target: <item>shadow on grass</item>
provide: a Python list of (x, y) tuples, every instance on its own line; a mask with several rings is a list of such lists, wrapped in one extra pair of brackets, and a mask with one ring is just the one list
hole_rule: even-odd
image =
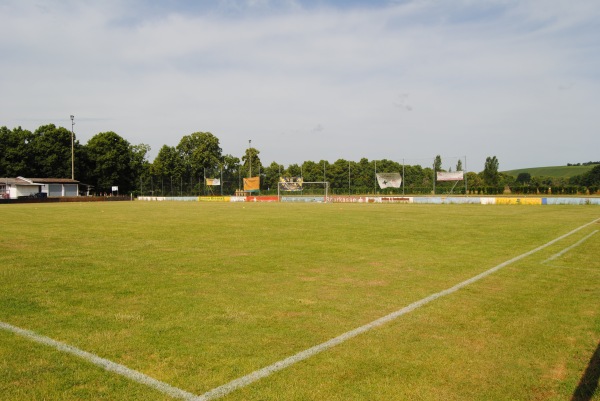
[(600, 375), (600, 343), (599, 343), (579, 383), (572, 396), (571, 401), (590, 401), (594, 395), (598, 387)]

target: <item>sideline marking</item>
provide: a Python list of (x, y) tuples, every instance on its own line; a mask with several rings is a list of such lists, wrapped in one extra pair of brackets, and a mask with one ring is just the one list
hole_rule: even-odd
[(580, 245), (592, 236), (598, 232), (598, 230), (595, 230), (574, 244), (553, 255), (549, 258), (543, 261), (542, 264), (549, 262), (556, 259), (564, 254), (570, 250)]
[(383, 325), (395, 319), (437, 299), (455, 292), (462, 288), (479, 280), (499, 270), (504, 267), (529, 256), (575, 233), (580, 230), (600, 221), (600, 218), (583, 225), (545, 244), (511, 259), (460, 283), (452, 287), (434, 294), (415, 302), (401, 309), (360, 327), (342, 334), (341, 335), (260, 369), (215, 388), (201, 395), (198, 400), (203, 401), (207, 401), (222, 397), (236, 390), (244, 387), (258, 380), (331, 348), (372, 329)]
[(502, 263), (488, 270), (447, 289), (431, 295), (376, 320), (315, 346), (229, 382), (198, 396), (153, 378), (142, 373), (80, 349), (24, 329), (0, 321), (0, 328), (39, 343), (76, 356), (88, 361), (104, 369), (121, 375), (131, 380), (145, 385), (173, 397), (191, 401), (207, 401), (222, 397), (236, 390), (244, 387), (260, 379), (335, 346), (372, 329), (383, 325), (401, 316), (444, 296), (448, 295), (493, 273), (504, 267), (529, 256), (555, 243), (596, 222), (600, 222), (600, 218), (583, 225), (545, 244)]
[(180, 398), (186, 400), (198, 400), (197, 396), (146, 375), (140, 372), (100, 357), (96, 355), (36, 333), (32, 331), (23, 329), (0, 321), (0, 328), (31, 340), (38, 343), (49, 346), (55, 349), (66, 353), (71, 354), (88, 361), (108, 371), (114, 372), (131, 380), (145, 385), (175, 398)]

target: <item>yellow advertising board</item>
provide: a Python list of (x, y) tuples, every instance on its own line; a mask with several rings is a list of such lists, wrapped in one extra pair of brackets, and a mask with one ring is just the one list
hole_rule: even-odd
[(228, 196), (204, 196), (202, 197), (198, 197), (198, 201), (203, 202), (230, 202), (232, 197)]
[(243, 179), (244, 185), (244, 191), (251, 192), (259, 191), (260, 187), (260, 179), (257, 175), (257, 177), (245, 178)]
[(498, 205), (502, 204), (507, 205), (516, 205), (520, 204), (525, 205), (542, 205), (542, 198), (532, 197), (497, 197), (495, 203)]

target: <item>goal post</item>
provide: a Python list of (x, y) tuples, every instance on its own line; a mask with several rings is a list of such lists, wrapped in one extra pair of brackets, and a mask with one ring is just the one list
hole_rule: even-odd
[[(326, 203), (330, 201), (329, 196), (329, 182), (325, 181), (313, 182), (308, 182), (304, 181), (296, 188), (292, 190), (286, 190), (287, 185), (288, 183), (284, 181), (279, 181), (277, 187), (278, 201), (282, 203), (282, 197), (289, 199), (297, 199), (294, 201), (315, 202), (321, 202)], [(322, 195), (310, 195), (303, 193), (307, 190), (306, 185), (318, 185), (320, 189), (322, 186)]]

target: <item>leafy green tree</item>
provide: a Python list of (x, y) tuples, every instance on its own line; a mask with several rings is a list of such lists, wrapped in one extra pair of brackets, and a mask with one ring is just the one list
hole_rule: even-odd
[(369, 192), (373, 190), (373, 177), (374, 167), (370, 161), (366, 158), (361, 158), (358, 162), (351, 165), (351, 186), (353, 191), (365, 193)]
[(13, 177), (19, 176), (30, 177), (35, 176), (34, 171), (33, 154), (30, 143), (33, 141), (33, 134), (27, 130), (23, 130), (20, 126), (11, 130), (4, 126), (0, 128), (0, 176)]
[(132, 169), (132, 162), (133, 156), (131, 147), (129, 142), (114, 132), (104, 132), (96, 135), (89, 140), (86, 146), (87, 153), (90, 165), (89, 176), (89, 183), (94, 185), (96, 192), (101, 193), (110, 193), (112, 186), (119, 186), (119, 193), (126, 193), (134, 189), (134, 182), (135, 178)]
[(317, 175), (319, 178), (315, 181), (330, 181), (329, 179), (328, 172), (330, 165), (328, 161), (324, 160), (320, 160), (318, 164), (320, 168), (320, 177)]
[(239, 158), (228, 154), (223, 157), (222, 165), (223, 167), (223, 194), (230, 194), (234, 193), (236, 189), (242, 189), (242, 184), (241, 180), (242, 176), (241, 172), (242, 166)]
[(581, 175), (581, 181), (580, 179), (581, 184), (587, 186), (588, 188), (592, 186), (600, 186), (600, 165), (596, 165), (596, 166), (592, 168), (592, 169)]
[(456, 171), (463, 171), (462, 159), (458, 159), (456, 167)]
[(469, 189), (481, 187), (485, 184), (484, 183), (483, 179), (480, 174), (473, 172), (466, 172), (466, 177), (468, 184)]
[(516, 182), (522, 184), (527, 184), (531, 182), (531, 174), (526, 172), (522, 172), (524, 173), (519, 173), (516, 179)]
[(222, 170), (223, 182), (222, 182), (224, 194), (233, 194), (236, 189), (242, 189), (241, 177), (242, 178), (241, 172), (241, 168), (240, 159), (229, 154), (225, 154), (222, 159)]
[(495, 155), (491, 157), (487, 157), (485, 163), (483, 173), (482, 172), (484, 183), (489, 186), (498, 186), (500, 177), (499, 174), (499, 162)]
[(222, 157), (222, 150), (220, 147), (218, 138), (209, 132), (195, 132), (182, 138), (177, 146), (178, 153), (179, 152), (185, 168), (185, 174), (184, 181), (189, 181), (200, 177), (204, 177), (204, 170), (215, 170), (220, 166)]
[(151, 170), (153, 175), (156, 175), (160, 182), (164, 193), (174, 195), (180, 191), (180, 184), (183, 179), (185, 168), (182, 158), (179, 152), (175, 147), (164, 145), (162, 146), (153, 162)]
[(357, 189), (354, 175), (356, 174), (357, 168), (357, 163), (353, 161), (349, 161), (349, 167), (348, 165), (349, 172), (348, 172), (350, 184), (349, 182), (349, 194), (357, 193)]
[(71, 132), (63, 127), (56, 127), (53, 123), (39, 127), (33, 134), (32, 140), (29, 145), (33, 158), (33, 169), (37, 177), (45, 177), (70, 178), (72, 174), (71, 169)]
[(179, 178), (183, 175), (185, 167), (180, 154), (176, 148), (168, 145), (163, 145), (153, 162), (153, 173), (162, 177), (175, 177)]
[(438, 155), (435, 157), (434, 164), (434, 170), (435, 172), (442, 171), (442, 160), (440, 155)]
[(283, 169), (281, 165), (277, 162), (273, 161), (270, 165), (264, 168), (265, 180), (264, 185), (267, 189), (272, 190), (276, 190), (279, 181), (280, 173)]
[(141, 191), (145, 188), (153, 188), (154, 186), (152, 166), (146, 157), (151, 149), (150, 145), (144, 143), (136, 145), (130, 145), (131, 157), (131, 162), (132, 180), (134, 181), (135, 187)]
[(243, 173), (245, 177), (252, 176), (256, 177), (262, 169), (262, 164), (259, 155), (260, 151), (253, 147), (249, 147), (251, 148), (246, 149), (245, 154), (242, 158), (243, 166)]
[(330, 183), (331, 188), (336, 189), (348, 189), (348, 172), (349, 164), (347, 160), (343, 159), (337, 159), (334, 163), (329, 165), (327, 174), (328, 178), (327, 179)]
[(430, 168), (423, 169), (421, 165), (405, 165), (405, 186), (410, 192), (415, 193), (429, 193), (432, 188), (432, 169)]
[(421, 190), (419, 190), (423, 193), (430, 193), (432, 189), (433, 185), (434, 173), (433, 169), (429, 167), (427, 167), (422, 170), (423, 174), (423, 177), (421, 183)]
[[(313, 161), (305, 161), (302, 165), (302, 174), (305, 182), (313, 182), (322, 181), (323, 173), (322, 166), (321, 166)], [(287, 168), (289, 172), (291, 166)]]
[(302, 177), (303, 173), (302, 167), (297, 164), (291, 164), (284, 170), (282, 170), (282, 175), (284, 175), (288, 177)]

